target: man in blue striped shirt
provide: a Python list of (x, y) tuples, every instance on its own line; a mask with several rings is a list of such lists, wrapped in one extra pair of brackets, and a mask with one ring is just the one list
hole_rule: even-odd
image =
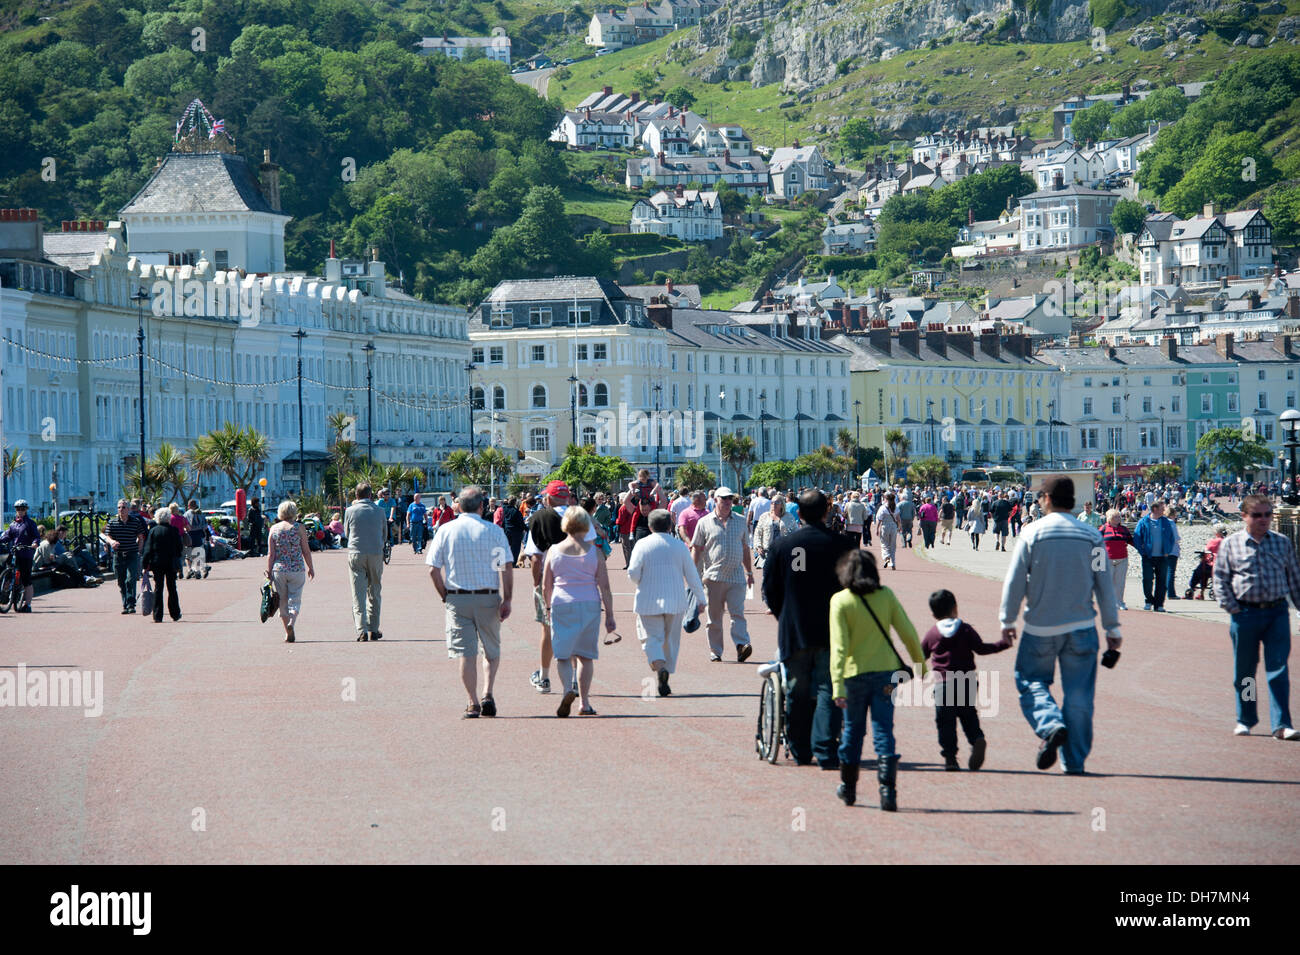
[(1274, 509), (1270, 498), (1263, 495), (1248, 495), (1241, 505), (1247, 528), (1225, 538), (1214, 560), (1215, 588), (1220, 605), (1231, 615), (1230, 631), (1234, 652), (1234, 681), (1237, 720), (1234, 735), (1247, 735), (1258, 721), (1255, 677), (1262, 645), (1269, 696), (1272, 733), (1277, 739), (1298, 740), (1300, 733), (1293, 728), (1289, 708), (1289, 667), (1290, 638), (1287, 605), (1287, 596), (1300, 609), (1300, 565), (1293, 546), (1286, 537), (1269, 529)]

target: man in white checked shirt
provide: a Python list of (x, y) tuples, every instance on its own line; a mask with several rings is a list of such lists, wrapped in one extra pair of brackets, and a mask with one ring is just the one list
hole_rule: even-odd
[[(493, 693), (500, 652), (500, 623), (510, 615), (513, 580), (512, 550), (502, 528), (482, 517), (486, 497), (480, 487), (470, 485), (459, 494), (460, 515), (441, 527), (426, 558), (433, 584), (446, 606), (446, 639), (449, 658), (459, 658), (461, 675), (469, 701), (462, 718), (493, 717), (497, 713)], [(476, 659), (481, 647), (484, 662), (486, 685), (481, 704), (477, 693)]]
[(657, 673), (659, 696), (670, 696), (669, 675), (675, 672), (682, 622), (687, 606), (686, 587), (695, 594), (698, 604), (702, 607), (708, 602), (700, 576), (690, 552), (685, 543), (673, 536), (673, 520), (670, 511), (657, 509), (648, 516), (650, 535), (639, 540), (633, 549), (628, 568), (628, 575), (637, 586), (634, 602), (638, 635), (651, 669)]
[(1293, 727), (1289, 707), (1289, 667), (1290, 638), (1287, 597), (1300, 609), (1300, 565), (1290, 539), (1269, 529), (1274, 511), (1271, 498), (1262, 494), (1245, 496), (1241, 509), (1247, 527), (1225, 538), (1216, 555), (1213, 574), (1220, 606), (1231, 615), (1230, 632), (1234, 653), (1234, 683), (1237, 717), (1234, 735), (1248, 735), (1258, 720), (1256, 674), (1262, 647), (1269, 698), (1272, 735), (1281, 740), (1300, 740), (1300, 732)]

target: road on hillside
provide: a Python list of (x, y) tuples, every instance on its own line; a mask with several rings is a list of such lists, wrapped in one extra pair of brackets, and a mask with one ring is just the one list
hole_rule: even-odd
[(553, 67), (516, 74), (512, 74), (512, 78), (521, 83), (532, 87), (541, 98), (546, 98), (550, 76), (554, 73), (556, 68)]

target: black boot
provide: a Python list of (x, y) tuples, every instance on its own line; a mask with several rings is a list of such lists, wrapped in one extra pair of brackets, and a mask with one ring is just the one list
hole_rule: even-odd
[(897, 810), (895, 782), (896, 783), (897, 766), (898, 756), (877, 759), (877, 769), (881, 809), (884, 811), (893, 812)]
[(848, 806), (854, 805), (856, 798), (856, 790), (860, 768), (857, 763), (851, 764), (841, 763), (840, 768), (841, 783), (837, 789), (837, 796)]

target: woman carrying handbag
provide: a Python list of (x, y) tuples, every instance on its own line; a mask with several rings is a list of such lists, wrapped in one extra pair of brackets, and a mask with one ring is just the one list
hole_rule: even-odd
[(274, 585), (278, 599), (280, 617), (285, 630), (285, 642), (296, 642), (295, 625), (300, 611), (302, 591), (307, 579), (314, 579), (314, 571), (307, 530), (302, 524), (297, 522), (298, 510), (295, 502), (286, 499), (277, 507), (277, 522), (269, 531), (266, 576)]
[(843, 589), (830, 598), (830, 673), (835, 704), (845, 711), (839, 753), (841, 782), (836, 794), (848, 806), (854, 805), (866, 724), (869, 712), (876, 755), (881, 810), (896, 811), (896, 777), (899, 758), (894, 741), (892, 689), (913, 675), (896, 650), (888, 633), (892, 629), (900, 635), (912, 661), (919, 666), (922, 677), (927, 670), (917, 633), (894, 593), (881, 585), (873, 553), (861, 549), (848, 552), (837, 565), (837, 576)]
[(149, 530), (142, 554), (142, 567), (152, 574), (154, 587), (152, 614), (155, 622), (162, 622), (163, 616), (162, 596), (165, 585), (167, 593), (167, 608), (172, 621), (179, 621), (182, 617), (177, 588), (178, 570), (181, 564), (184, 545), (179, 532), (170, 522), (170, 511), (164, 507), (155, 512), (155, 525)]

